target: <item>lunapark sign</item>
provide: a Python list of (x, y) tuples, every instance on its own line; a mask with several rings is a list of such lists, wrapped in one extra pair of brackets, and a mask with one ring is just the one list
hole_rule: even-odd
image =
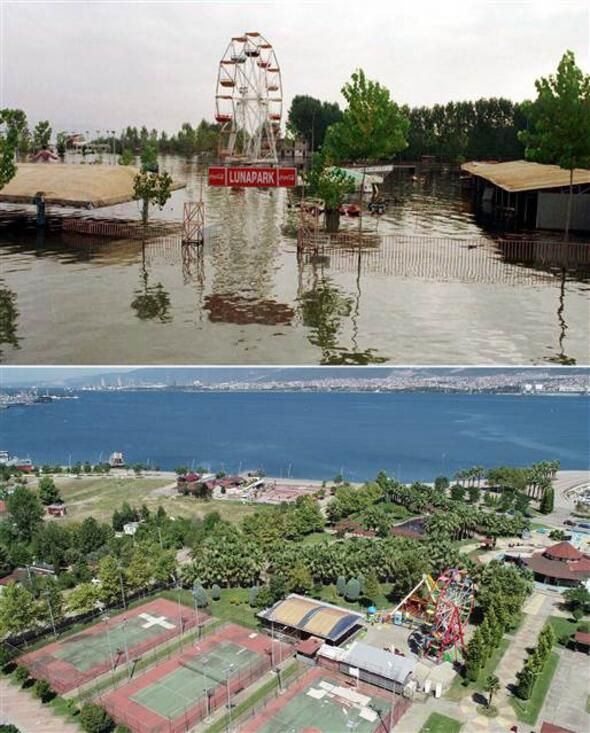
[(259, 187), (263, 188), (282, 187), (295, 187), (297, 182), (297, 169), (293, 167), (284, 167), (270, 166), (260, 167), (244, 166), (240, 167), (218, 166), (213, 166), (208, 168), (208, 180), (209, 186), (238, 188), (243, 187)]

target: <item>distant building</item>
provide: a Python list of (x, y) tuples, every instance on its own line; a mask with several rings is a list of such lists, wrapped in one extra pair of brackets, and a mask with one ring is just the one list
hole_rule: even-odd
[(318, 660), (321, 665), (341, 672), (361, 681), (401, 694), (412, 679), (416, 668), (416, 660), (356, 641), (346, 649), (325, 645), (318, 651)]
[(535, 579), (540, 582), (552, 585), (573, 587), (590, 579), (590, 556), (581, 552), (568, 542), (563, 541), (520, 561), (534, 573)]
[(279, 141), (278, 150), (279, 158), (282, 160), (298, 160), (302, 161), (309, 156), (309, 147), (307, 142), (303, 138), (290, 139), (284, 138)]
[(58, 156), (50, 150), (45, 149), (37, 152), (31, 158), (31, 162), (36, 162), (46, 163), (59, 162), (59, 156)]
[(123, 534), (130, 536), (134, 536), (140, 526), (140, 522), (135, 521), (131, 522), (123, 524)]
[(66, 516), (67, 512), (65, 503), (54, 503), (47, 506), (47, 512), (50, 516), (57, 517), (61, 517)]
[[(485, 162), (474, 161), (463, 164), (461, 168), (472, 177), (472, 197), (476, 211), (491, 223), (502, 228), (516, 229), (521, 227), (533, 229), (563, 230), (565, 226), (570, 173), (556, 165), (547, 165), (521, 160), (505, 162)], [(590, 232), (590, 170), (575, 168), (573, 181), (575, 197), (573, 197), (570, 230), (575, 231)]]
[(109, 459), (109, 465), (113, 468), (121, 468), (125, 467), (125, 460), (122, 452), (113, 452)]

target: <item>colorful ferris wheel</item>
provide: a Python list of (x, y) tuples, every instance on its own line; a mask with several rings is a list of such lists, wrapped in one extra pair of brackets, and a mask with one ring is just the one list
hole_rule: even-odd
[(465, 629), (474, 605), (474, 583), (465, 570), (450, 568), (440, 575), (436, 582), (435, 603), (431, 628), (425, 639), (424, 655), (440, 660), (452, 651), (456, 660), (460, 652), (463, 653), (465, 645)]
[(272, 45), (258, 32), (249, 32), (232, 38), (219, 64), (216, 94), (216, 121), (221, 125), (220, 140), (220, 157), (225, 160), (253, 164), (278, 163), (277, 149), (282, 113), (282, 85), (280, 68)]

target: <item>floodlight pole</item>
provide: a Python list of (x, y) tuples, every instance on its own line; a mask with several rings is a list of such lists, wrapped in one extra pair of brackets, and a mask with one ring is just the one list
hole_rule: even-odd
[(53, 612), (50, 600), (50, 594), (48, 589), (44, 591), (44, 595), (46, 596), (49, 613), (54, 637), (57, 637), (57, 633), (55, 623)]
[(128, 645), (127, 640), (127, 620), (125, 616), (123, 619), (123, 637), (125, 654), (127, 669), (128, 678), (130, 676), (129, 657)]
[(118, 572), (119, 576), (121, 593), (123, 605), (123, 608), (126, 609), (127, 607), (125, 595), (124, 590), (123, 577), (122, 573), (121, 566), (120, 564), (117, 564)]
[(228, 727), (227, 729), (230, 733), (232, 729), (232, 723), (231, 700), (231, 693), (230, 686), (229, 682), (231, 669), (233, 668), (233, 664), (231, 664), (225, 669), (226, 675), (227, 701), (228, 711)]
[(108, 622), (108, 620), (106, 617), (102, 619), (105, 624), (107, 640), (109, 650), (109, 654), (111, 661), (111, 672), (114, 673), (114, 660), (113, 656), (112, 647)]

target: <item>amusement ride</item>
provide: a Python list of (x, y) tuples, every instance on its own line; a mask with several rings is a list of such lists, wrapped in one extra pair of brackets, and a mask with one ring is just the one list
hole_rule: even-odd
[(435, 580), (429, 575), (424, 575), (420, 581), (392, 610), (380, 612), (377, 616), (378, 621), (411, 626), (415, 628), (410, 637), (420, 656), (426, 657), (437, 661), (456, 661), (463, 654), (465, 646), (465, 629), (474, 605), (474, 583), (464, 569), (448, 568)]
[(280, 68), (272, 45), (259, 32), (248, 32), (231, 39), (220, 62), (217, 79), (215, 120), (221, 125), (220, 136), (220, 158), (228, 164), (273, 165), (278, 163), (277, 146), (282, 115), (282, 85)]

